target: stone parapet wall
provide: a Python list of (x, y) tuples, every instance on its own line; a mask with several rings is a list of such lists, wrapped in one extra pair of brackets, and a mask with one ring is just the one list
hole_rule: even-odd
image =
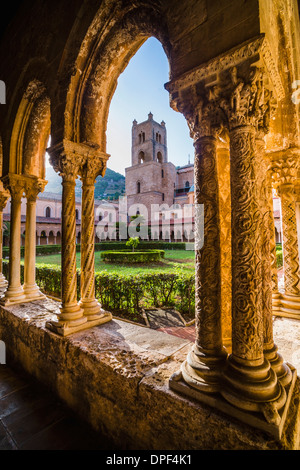
[(104, 432), (111, 438), (113, 447), (119, 449), (179, 450), (210, 449), (238, 450), (243, 449), (259, 450), (276, 449), (296, 449), (298, 437), (294, 430), (299, 419), (299, 392), (295, 395), (294, 402), (290, 408), (290, 416), (281, 442), (277, 442), (265, 433), (228, 418), (220, 412), (176, 394), (169, 389), (168, 382), (171, 375), (177, 371), (191, 346), (188, 341), (160, 332), (115, 319), (106, 324), (64, 338), (44, 328), (46, 321), (52, 320), (58, 311), (58, 304), (48, 299), (0, 309), (0, 338), (5, 342), (7, 354), (7, 364), (16, 364), (47, 385), (74, 410), (97, 430)]

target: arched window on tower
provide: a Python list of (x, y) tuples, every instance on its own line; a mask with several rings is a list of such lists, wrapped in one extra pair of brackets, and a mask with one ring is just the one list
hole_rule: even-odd
[(75, 215), (77, 221), (79, 218), (79, 210), (77, 209), (75, 211)]
[(141, 191), (141, 185), (139, 181), (137, 183), (137, 193), (139, 194)]
[(157, 162), (162, 163), (163, 161), (162, 153), (159, 151), (157, 154)]
[(190, 188), (190, 184), (189, 181), (186, 181), (185, 186), (186, 189), (189, 189)]
[(50, 218), (51, 216), (51, 209), (48, 205), (48, 207), (46, 207), (45, 213), (45, 217)]
[(138, 162), (139, 164), (144, 163), (145, 157), (145, 155), (143, 151), (140, 151), (138, 155)]

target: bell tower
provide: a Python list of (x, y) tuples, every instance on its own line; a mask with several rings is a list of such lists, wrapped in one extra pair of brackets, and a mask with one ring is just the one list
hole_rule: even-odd
[(148, 115), (148, 120), (138, 124), (136, 120), (133, 121), (132, 132), (132, 165), (135, 165), (152, 161), (160, 163), (165, 163), (168, 161), (167, 150), (167, 136), (165, 124), (164, 120), (160, 124), (154, 121), (151, 111)]
[(174, 200), (174, 186), (176, 179), (176, 168), (172, 163), (168, 162), (167, 139), (167, 134), (165, 122), (161, 120), (161, 123), (154, 121), (152, 113), (150, 112), (146, 121), (139, 123), (134, 119), (132, 129), (132, 145), (131, 166), (125, 169), (126, 183), (126, 193), (128, 205), (137, 204), (142, 204), (147, 207), (150, 218), (151, 204), (164, 204), (172, 205)]

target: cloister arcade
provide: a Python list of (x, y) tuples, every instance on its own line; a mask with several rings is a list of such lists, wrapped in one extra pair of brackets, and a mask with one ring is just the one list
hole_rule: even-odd
[[(299, 20), (296, 0), (248, 2), (242, 9), (239, 2), (155, 1), (140, 0), (133, 2), (115, 0), (110, 2), (74, 2), (75, 16), (71, 15), (66, 2), (62, 1), (56, 12), (50, 12), (53, 2), (45, 2), (43, 14), (48, 15), (47, 40), (42, 50), (37, 39), (23, 49), (15, 74), (12, 69), (14, 44), (5, 59), (2, 47), (0, 58), (6, 66), (2, 77), (7, 85), (7, 111), (1, 110), (1, 127), (3, 166), (1, 182), (1, 208), (11, 196), (11, 229), (8, 285), (1, 301), (2, 308), (43, 298), (35, 281), (35, 259), (36, 237), (35, 211), (36, 199), (45, 186), (45, 151), (51, 131), (51, 147), (47, 149), (52, 165), (62, 178), (62, 303), (56, 321), (47, 322), (46, 328), (59, 335), (66, 336), (111, 321), (113, 315), (103, 310), (95, 297), (94, 276), (94, 183), (97, 176), (104, 174), (109, 156), (106, 152), (106, 129), (109, 106), (120, 75), (133, 55), (151, 35), (162, 43), (170, 64), (170, 80), (165, 86), (169, 93), (171, 107), (185, 116), (195, 148), (195, 203), (204, 205), (204, 245), (198, 249), (196, 240), (196, 341), (179, 370), (169, 378), (169, 386), (175, 392), (218, 409), (280, 437), (296, 385), (296, 372), (293, 366), (286, 363), (273, 340), (272, 317), (277, 315), (300, 319), (299, 253), (296, 217), (296, 201), (300, 202), (299, 155), (299, 105), (292, 101), (293, 82), (300, 77)], [(281, 197), (283, 234), (285, 293), (278, 292), (272, 197), (273, 186)], [(80, 299), (77, 299), (75, 181), (79, 175), (82, 183)], [(23, 196), (27, 201), (25, 237), (24, 286), (20, 282), (20, 209)], [(226, 27), (221, 24), (212, 41), (209, 34), (222, 11), (227, 13)], [(36, 23), (32, 34), (39, 38), (41, 31)], [(60, 13), (65, 25), (56, 21)], [(191, 13), (187, 16), (183, 15), (184, 8)], [(56, 32), (61, 43), (54, 41)]]

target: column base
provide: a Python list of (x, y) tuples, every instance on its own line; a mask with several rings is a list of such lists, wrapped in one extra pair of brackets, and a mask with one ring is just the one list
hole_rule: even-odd
[(0, 299), (0, 304), (4, 306), (8, 306), (10, 305), (17, 304), (25, 302), (29, 302), (29, 300), (27, 300), (22, 287), (21, 286), (17, 287), (13, 287), (9, 286), (2, 297)]
[(6, 288), (8, 286), (8, 282), (3, 274), (1, 272), (0, 277), (0, 288)]
[(39, 287), (35, 284), (34, 284), (30, 286), (23, 285), (23, 291), (26, 297), (27, 302), (28, 301), (32, 301), (46, 298), (46, 297), (41, 291), (40, 293)]
[(189, 353), (186, 360), (181, 367), (181, 372), (183, 377), (187, 384), (194, 388), (207, 393), (214, 393), (220, 390), (220, 386), (221, 372), (225, 364), (227, 354), (224, 349), (219, 356), (206, 354), (195, 345)]
[(290, 369), (288, 365), (283, 360), (282, 356), (278, 353), (278, 349), (276, 345), (272, 345), (274, 346), (269, 349), (264, 350), (264, 356), (269, 362), (271, 367), (274, 371), (276, 373), (277, 377), (281, 384), (285, 387), (291, 382), (292, 378), (292, 374)]
[(285, 404), (286, 400), (286, 393), (285, 389), (278, 379), (276, 373), (271, 367), (269, 362), (264, 358), (263, 362), (257, 364), (253, 361), (240, 361), (229, 355), (226, 367), (223, 373), (223, 386), (221, 391), (222, 397), (232, 405), (244, 411), (263, 413), (267, 421), (272, 424), (277, 425), (281, 422), (279, 412)]
[(268, 433), (278, 440), (281, 439), (282, 433), (288, 413), (290, 403), (293, 396), (297, 376), (297, 372), (293, 366), (289, 365), (292, 375), (292, 380), (286, 388), (286, 398), (284, 406), (279, 410), (278, 415), (279, 418), (276, 423), (267, 419), (268, 413), (268, 407), (272, 406), (271, 403), (261, 403), (261, 409), (257, 412), (240, 409), (229, 402), (219, 393), (210, 394), (194, 388), (188, 385), (183, 378), (182, 372), (180, 371), (172, 375), (169, 381), (170, 389), (173, 391), (210, 406), (224, 413), (230, 417), (237, 419), (245, 424)]
[(277, 292), (272, 294), (272, 311), (275, 316), (278, 312), (280, 312), (280, 302), (281, 296), (280, 292)]
[(84, 314), (87, 318), (88, 322), (96, 320), (98, 320), (104, 316), (104, 315), (109, 313), (102, 309), (101, 304), (95, 299), (91, 300), (81, 300), (79, 304), (80, 308), (83, 310)]
[[(65, 336), (106, 323), (112, 319), (112, 315), (110, 312), (102, 311), (100, 316), (98, 314), (97, 318), (88, 320), (87, 316), (83, 316), (83, 309), (80, 308), (78, 304), (76, 310), (76, 306), (65, 308), (61, 308), (61, 313), (64, 319), (56, 321), (52, 321), (46, 322), (46, 327), (53, 332), (61, 336)], [(70, 317), (71, 319), (66, 319), (66, 317)], [(74, 318), (75, 315), (78, 318)], [(71, 317), (73, 315), (73, 320)]]
[(280, 297), (280, 310), (278, 311), (273, 311), (274, 315), (290, 318), (296, 319), (300, 319), (300, 296), (286, 293), (282, 293)]

